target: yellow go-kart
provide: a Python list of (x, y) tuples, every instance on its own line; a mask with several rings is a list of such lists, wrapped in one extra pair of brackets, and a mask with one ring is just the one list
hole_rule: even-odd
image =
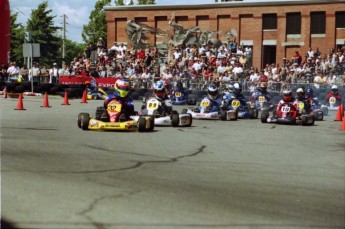
[(79, 129), (80, 128), (83, 130), (99, 130), (122, 131), (137, 131), (142, 132), (153, 131), (154, 127), (154, 116), (140, 117), (137, 121), (132, 119), (127, 119), (125, 114), (122, 111), (122, 105), (119, 101), (115, 100), (110, 101), (106, 109), (103, 107), (98, 107), (96, 111), (95, 117), (91, 117), (89, 113), (80, 113), (77, 120)]

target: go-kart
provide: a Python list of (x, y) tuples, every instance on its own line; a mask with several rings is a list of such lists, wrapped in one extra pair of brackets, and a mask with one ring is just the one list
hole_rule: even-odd
[(192, 96), (194, 95), (189, 95), (185, 92), (177, 91), (173, 91), (171, 95), (170, 96), (171, 103), (174, 105), (187, 105), (185, 104), (192, 105), (196, 105), (196, 101), (195, 97)]
[(106, 99), (107, 95), (107, 93), (101, 88), (96, 88), (96, 90), (92, 92), (87, 91), (87, 100), (102, 100)]
[(323, 109), (327, 108), (329, 110), (338, 110), (338, 108), (341, 102), (337, 101), (335, 97), (334, 98), (333, 96), (329, 98), (327, 102), (326, 100), (326, 104), (321, 105), (321, 109)]
[(94, 118), (90, 117), (90, 113), (80, 113), (77, 120), (79, 129), (80, 128), (83, 130), (101, 130), (124, 131), (137, 131), (142, 132), (149, 131), (153, 131), (154, 127), (154, 116), (141, 117), (137, 120), (127, 119), (125, 114), (122, 111), (122, 104), (114, 98), (113, 100), (108, 103), (107, 110), (103, 107), (98, 107), (95, 114)]
[(230, 111), (218, 109), (220, 110), (218, 111), (211, 112), (211, 106), (212, 106), (211, 102), (208, 98), (204, 98), (197, 107), (194, 108), (182, 109), (182, 114), (183, 114), (187, 113), (192, 115), (192, 118), (197, 119), (215, 120), (219, 120), (220, 119), (224, 121), (229, 120), (237, 120), (237, 118), (238, 112), (234, 110), (228, 110)]
[(264, 123), (269, 123), (288, 124), (300, 124), (304, 126), (310, 125), (314, 125), (314, 116), (310, 114), (301, 114), (297, 108), (293, 105), (289, 103), (284, 103), (281, 107), (281, 109), (279, 110), (274, 111), (272, 115), (266, 110), (262, 111), (261, 114), (261, 122)]
[[(192, 125), (192, 116), (189, 114), (178, 114), (178, 112), (174, 110), (173, 109), (170, 113), (172, 114), (168, 114), (164, 109), (162, 105), (162, 102), (160, 101), (156, 98), (149, 98), (147, 101), (146, 105), (143, 105), (142, 109), (138, 116), (130, 116), (135, 120), (139, 120), (141, 117), (152, 116), (154, 117), (154, 125), (159, 126), (188, 127)], [(171, 108), (171, 104), (169, 104), (169, 100), (165, 101), (165, 105)]]
[[(313, 107), (316, 107), (312, 105), (312, 110), (308, 113), (313, 116), (314, 116), (314, 120), (317, 121), (322, 121), (324, 116), (324, 112), (323, 109), (313, 109)], [(300, 113), (306, 113), (305, 108), (305, 104), (303, 102), (299, 101), (298, 104), (298, 109)]]
[(222, 104), (223, 110), (236, 111), (238, 114), (238, 118), (247, 118), (254, 119), (258, 118), (258, 109), (254, 106), (249, 103), (245, 104), (247, 105), (242, 105), (240, 101), (236, 97), (232, 97), (229, 102), (229, 104), (227, 107), (225, 104), (226, 96), (224, 96), (223, 99)]

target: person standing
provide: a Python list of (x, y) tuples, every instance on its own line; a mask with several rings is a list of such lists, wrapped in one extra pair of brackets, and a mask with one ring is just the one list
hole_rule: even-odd
[(16, 62), (12, 62), (10, 67), (7, 69), (8, 77), (8, 82), (17, 81), (19, 77), (20, 70), (18, 66), (16, 66)]
[(55, 64), (54, 62), (53, 67), (54, 68), (50, 69), (49, 74), (50, 78), (49, 79), (49, 83), (58, 83), (59, 77), (59, 69), (56, 63)]
[(27, 81), (29, 80), (28, 75), (29, 75), (29, 71), (26, 65), (22, 65), (24, 66), (20, 69), (20, 75), (23, 80), (24, 81), (28, 82)]
[(38, 85), (41, 83), (40, 74), (41, 76), (41, 71), (39, 67), (38, 63), (34, 63), (32, 69), (29, 70), (29, 79), (30, 83), (32, 81), (37, 81)]

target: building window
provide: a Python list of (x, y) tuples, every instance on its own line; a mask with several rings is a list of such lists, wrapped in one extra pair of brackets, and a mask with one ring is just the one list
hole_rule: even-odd
[(301, 34), (301, 13), (287, 13), (286, 18), (286, 33), (289, 34)]
[(345, 12), (336, 12), (336, 28), (345, 28)]
[(277, 29), (277, 15), (275, 14), (263, 14), (263, 30), (273, 30)]
[(325, 12), (312, 12), (311, 15), (311, 24), (310, 28), (311, 30), (311, 34), (325, 34), (325, 20), (326, 22)]

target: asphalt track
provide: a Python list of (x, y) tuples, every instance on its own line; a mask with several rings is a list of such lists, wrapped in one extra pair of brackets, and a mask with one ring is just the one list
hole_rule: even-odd
[[(25, 97), (23, 103), (25, 110), (15, 110), (18, 99), (0, 98), (1, 133), (1, 217), (3, 222), (12, 223), (13, 228), (96, 229), (121, 228), (128, 229), (147, 229), (268, 228), (345, 228), (345, 131), (338, 131), (341, 123), (333, 121), (337, 112), (332, 112), (322, 121), (311, 127), (263, 124), (259, 120), (217, 121), (194, 120), (191, 128), (156, 127), (153, 133), (123, 132), (83, 131), (77, 127), (77, 115), (81, 112), (93, 113), (103, 101), (90, 101), (86, 104), (80, 103), (81, 99), (69, 100), (71, 105), (62, 105), (62, 97), (49, 97), (50, 108), (42, 108), (43, 97)], [(183, 106), (175, 106), (179, 112)], [(142, 105), (137, 101), (136, 109)]]

